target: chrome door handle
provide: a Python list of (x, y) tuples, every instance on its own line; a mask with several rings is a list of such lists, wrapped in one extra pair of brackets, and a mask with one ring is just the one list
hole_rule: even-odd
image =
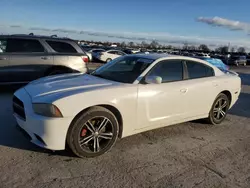
[(181, 93), (185, 93), (189, 90), (186, 88), (182, 89), (180, 91)]

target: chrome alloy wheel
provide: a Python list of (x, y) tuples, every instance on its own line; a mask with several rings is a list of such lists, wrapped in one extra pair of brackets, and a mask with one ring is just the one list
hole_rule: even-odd
[(228, 106), (228, 101), (222, 98), (220, 98), (216, 103), (213, 110), (214, 118), (215, 119), (219, 121), (224, 118), (228, 109), (227, 110)]
[(85, 123), (81, 129), (79, 136), (78, 141), (79, 144), (82, 149), (83, 150), (88, 153), (97, 153), (101, 151), (107, 147), (110, 143), (113, 137), (114, 133), (114, 126), (110, 120), (106, 117), (100, 116), (96, 117), (94, 117), (85, 122)]

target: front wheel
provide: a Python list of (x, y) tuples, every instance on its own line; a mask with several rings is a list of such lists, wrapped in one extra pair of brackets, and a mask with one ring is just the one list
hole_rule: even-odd
[(209, 123), (215, 125), (219, 124), (226, 118), (227, 112), (229, 108), (229, 100), (227, 96), (225, 94), (221, 93), (222, 94), (219, 94), (215, 100), (209, 113), (209, 115), (208, 119), (207, 119)]
[(117, 120), (113, 113), (107, 109), (102, 107), (96, 106), (98, 107), (93, 107), (88, 110), (84, 113), (70, 126), (69, 131), (67, 137), (67, 142), (70, 148), (77, 156), (82, 157), (96, 157), (103, 154), (112, 148), (116, 141), (118, 137), (119, 125)]

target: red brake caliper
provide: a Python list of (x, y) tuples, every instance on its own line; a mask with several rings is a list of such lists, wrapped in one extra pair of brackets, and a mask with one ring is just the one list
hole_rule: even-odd
[(82, 137), (86, 135), (87, 131), (86, 129), (82, 129), (81, 135)]

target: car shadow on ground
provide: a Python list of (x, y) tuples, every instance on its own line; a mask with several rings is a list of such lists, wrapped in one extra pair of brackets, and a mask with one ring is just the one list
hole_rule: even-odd
[(241, 79), (242, 85), (246, 85), (250, 86), (250, 74), (249, 74), (238, 72), (239, 75)]
[(238, 100), (234, 106), (233, 106), (231, 110), (230, 108), (229, 114), (235, 115), (243, 117), (250, 118), (250, 94), (248, 93), (241, 93)]
[(29, 140), (24, 137), (20, 130), (16, 127), (17, 125), (12, 113), (13, 109), (12, 108), (12, 99), (14, 91), (21, 87), (5, 87), (0, 89), (0, 105), (1, 103), (0, 112), (0, 145), (13, 148), (32, 151), (36, 152), (45, 153), (49, 155), (73, 156), (74, 156), (71, 152), (67, 150), (63, 151), (57, 151), (55, 152), (41, 148), (32, 144)]

